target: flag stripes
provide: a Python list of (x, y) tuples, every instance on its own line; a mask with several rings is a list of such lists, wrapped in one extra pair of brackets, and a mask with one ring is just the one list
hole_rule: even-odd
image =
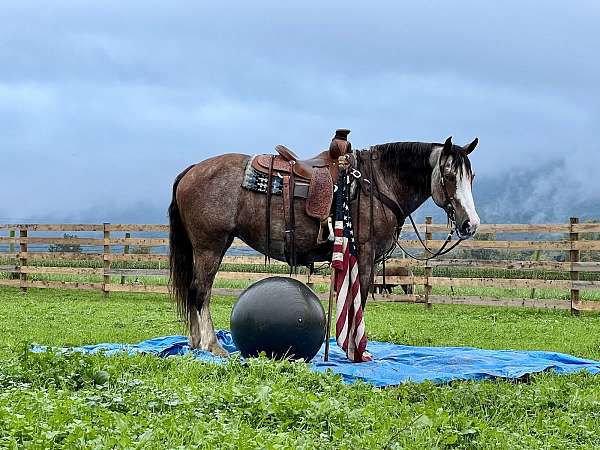
[(350, 178), (343, 168), (339, 174), (337, 195), (335, 225), (334, 231), (335, 236), (332, 259), (332, 268), (335, 272), (335, 286), (337, 295), (336, 304), (336, 340), (339, 346), (343, 349), (350, 360), (357, 362), (368, 360), (370, 355), (366, 352), (367, 339), (362, 307), (356, 245), (354, 239), (348, 197)]

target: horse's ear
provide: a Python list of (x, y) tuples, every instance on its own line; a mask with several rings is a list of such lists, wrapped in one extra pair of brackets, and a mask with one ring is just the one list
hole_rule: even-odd
[(465, 147), (465, 151), (467, 155), (469, 154), (477, 147), (478, 143), (478, 138), (475, 138), (472, 142)]
[(446, 139), (446, 140), (443, 147), (443, 153), (446, 154), (450, 154), (451, 151), (453, 146), (452, 141), (452, 136), (451, 136)]

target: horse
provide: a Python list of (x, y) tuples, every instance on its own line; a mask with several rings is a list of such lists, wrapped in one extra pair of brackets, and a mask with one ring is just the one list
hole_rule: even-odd
[[(189, 167), (179, 174), (174, 181), (171, 201), (168, 212), (170, 224), (170, 284), (179, 315), (189, 330), (190, 346), (224, 357), (229, 355), (217, 341), (210, 311), (210, 295), (214, 279), (223, 257), (235, 238), (239, 238), (253, 249), (273, 259), (286, 261), (285, 222), (282, 197), (274, 195), (271, 199), (270, 224), (266, 214), (267, 196), (241, 187), (251, 155), (229, 153), (210, 158)], [(396, 142), (376, 145), (352, 153), (353, 169), (357, 175), (350, 206), (355, 239), (358, 251), (359, 276), (363, 306), (367, 298), (375, 266), (395, 248), (404, 220), (430, 197), (440, 207), (445, 210), (454, 223), (457, 236), (461, 239), (474, 237), (480, 222), (472, 195), (473, 171), (468, 157), (477, 145), (478, 139), (465, 146), (454, 145), (450, 136), (444, 143)], [(306, 214), (303, 199), (295, 199), (293, 211), (296, 223), (295, 248), (297, 265), (307, 265), (331, 260), (333, 242), (317, 243), (320, 223)], [(265, 238), (269, 226), (269, 240)]]
[[(379, 276), (408, 277), (413, 277), (413, 272), (408, 267), (397, 265), (386, 265), (385, 268), (382, 268), (377, 271), (377, 275)], [(374, 283), (369, 291), (375, 293), (385, 293), (392, 294), (392, 289), (398, 285), (387, 282), (385, 283)], [(401, 288), (405, 294), (413, 294), (413, 284), (400, 284)]]

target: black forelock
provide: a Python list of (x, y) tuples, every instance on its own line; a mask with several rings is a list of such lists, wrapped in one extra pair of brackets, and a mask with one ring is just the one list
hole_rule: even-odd
[[(462, 174), (464, 168), (468, 176), (472, 175), (472, 167), (470, 161), (466, 152), (464, 148), (457, 145), (453, 145), (451, 153), (453, 157), (451, 166), (454, 172), (458, 174)], [(439, 145), (443, 147), (443, 144), (434, 144), (435, 146)]]

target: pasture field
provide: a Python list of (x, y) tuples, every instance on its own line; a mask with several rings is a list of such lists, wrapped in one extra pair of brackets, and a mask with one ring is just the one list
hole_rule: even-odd
[[(527, 288), (510, 288), (458, 286), (453, 288), (442, 286), (433, 286), (432, 295), (476, 296), (496, 298), (525, 298), (569, 300), (571, 291), (565, 289), (539, 288), (534, 290)], [(569, 272), (562, 272), (542, 270), (511, 270), (488, 268), (437, 267), (433, 269), (434, 276), (457, 278), (471, 277), (475, 278), (568, 280), (570, 276)], [(220, 270), (228, 272), (246, 272), (257, 273), (288, 274), (290, 269), (285, 265), (241, 264), (222, 264)], [(104, 278), (100, 275), (30, 274), (28, 280), (47, 281), (101, 283)], [(53, 259), (40, 261), (31, 261), (28, 265), (39, 267), (82, 267), (98, 268), (102, 267), (102, 261), (85, 261)], [(155, 285), (167, 286), (168, 276), (128, 276), (124, 278), (126, 284)], [(168, 265), (150, 261), (135, 261), (126, 263), (114, 261), (113, 268), (145, 269), (167, 269)], [(214, 288), (244, 289), (254, 281), (217, 279), (214, 284)], [(582, 290), (580, 296), (582, 300), (600, 301), (600, 289), (594, 290)], [(581, 272), (580, 280), (600, 281), (600, 272)], [(330, 287), (325, 284), (316, 284), (312, 287), (318, 292), (327, 293)], [(412, 269), (415, 276), (424, 276), (424, 268), (417, 267)], [(17, 260), (0, 258), (0, 264), (18, 264)], [(329, 275), (329, 269), (317, 267), (317, 275)], [(425, 288), (421, 285), (415, 285), (415, 293), (423, 294)], [(111, 283), (120, 283), (121, 276), (111, 276)], [(11, 275), (6, 272), (0, 272), (0, 278), (8, 279)], [(307, 274), (306, 268), (298, 268), (298, 274)], [(394, 293), (402, 294), (399, 286), (394, 289)]]
[[(26, 295), (14, 288), (1, 288), (0, 299), (0, 448), (349, 448), (600, 448), (600, 376), (539, 374), (523, 381), (456, 382), (448, 385), (410, 384), (380, 390), (365, 384), (344, 385), (337, 376), (311, 373), (304, 363), (273, 362), (260, 358), (245, 364), (233, 357), (227, 365), (206, 364), (188, 358), (114, 357), (27, 353), (30, 343), (67, 346), (106, 342), (135, 342), (150, 337), (183, 332), (171, 302), (163, 295), (113, 293), (108, 299), (95, 292), (30, 289)], [(417, 345), (469, 345), (487, 348), (545, 349), (600, 359), (600, 318), (590, 313), (575, 317), (566, 312), (437, 305), (428, 311), (422, 305), (375, 303), (368, 306), (366, 316), (370, 339)], [(233, 298), (215, 297), (213, 311), (216, 327), (227, 328)]]

